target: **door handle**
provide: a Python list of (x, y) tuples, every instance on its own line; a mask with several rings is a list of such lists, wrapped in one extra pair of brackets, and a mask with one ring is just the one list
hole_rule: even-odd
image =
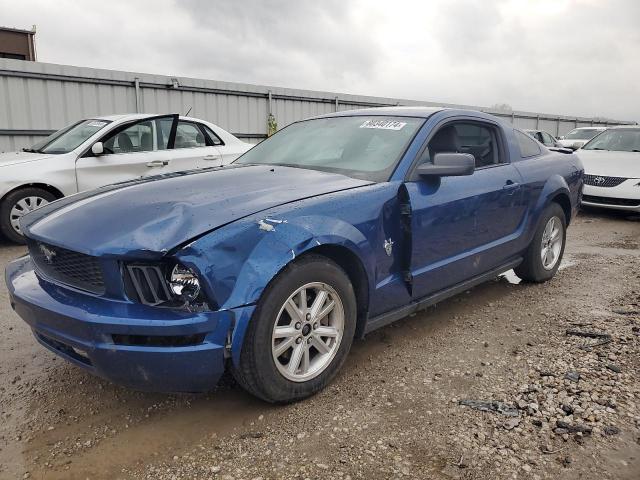
[(212, 161), (219, 160), (219, 157), (215, 155), (206, 155), (206, 156), (202, 158), (207, 161)]
[(502, 187), (503, 192), (504, 191), (509, 192), (509, 194), (513, 194), (520, 185), (520, 184), (511, 180), (507, 180), (506, 184)]
[(167, 160), (155, 160), (147, 163), (146, 165), (151, 168), (154, 167), (161, 167), (169, 165), (169, 161)]

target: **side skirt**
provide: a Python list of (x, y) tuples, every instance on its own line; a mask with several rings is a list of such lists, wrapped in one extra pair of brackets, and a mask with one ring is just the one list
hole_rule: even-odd
[(505, 272), (517, 266), (522, 262), (523, 258), (518, 258), (510, 262), (466, 281), (396, 309), (379, 315), (368, 320), (364, 330), (365, 335), (381, 327), (385, 326), (398, 320), (437, 303), (445, 299), (456, 295), (480, 284), (492, 279)]

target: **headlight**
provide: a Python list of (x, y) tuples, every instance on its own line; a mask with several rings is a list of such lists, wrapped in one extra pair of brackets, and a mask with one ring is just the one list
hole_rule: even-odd
[(196, 275), (189, 269), (179, 264), (176, 264), (171, 273), (169, 280), (169, 288), (173, 294), (189, 302), (195, 300), (199, 295), (201, 288), (200, 283)]

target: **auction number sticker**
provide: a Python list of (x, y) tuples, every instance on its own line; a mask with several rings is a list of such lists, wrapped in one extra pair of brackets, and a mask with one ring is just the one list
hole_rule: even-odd
[(389, 120), (366, 120), (359, 128), (381, 129), (390, 130), (401, 130), (406, 124), (406, 122), (402, 122)]

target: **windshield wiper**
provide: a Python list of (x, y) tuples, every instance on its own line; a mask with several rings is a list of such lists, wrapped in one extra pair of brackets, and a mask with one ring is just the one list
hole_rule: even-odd
[(593, 147), (595, 148), (591, 148), (591, 150), (609, 151), (610, 150), (598, 147)]
[(39, 151), (32, 148), (22, 148), (22, 151), (30, 153), (40, 153)]

